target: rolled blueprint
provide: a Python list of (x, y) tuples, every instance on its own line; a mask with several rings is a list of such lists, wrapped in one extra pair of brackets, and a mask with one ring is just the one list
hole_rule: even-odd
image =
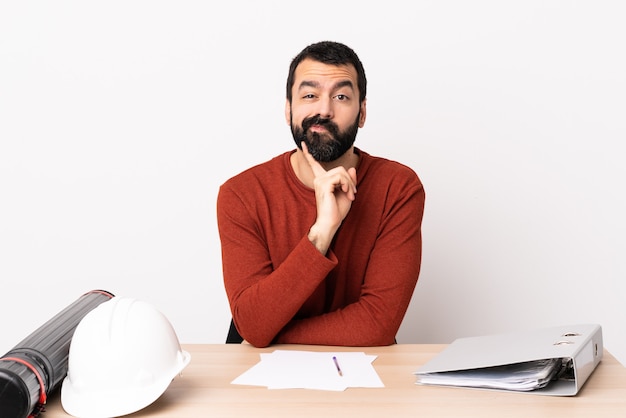
[(114, 295), (106, 291), (100, 290), (93, 290), (83, 295), (29, 335), (12, 349), (0, 358), (0, 418), (20, 418), (35, 417), (43, 410), (48, 394), (59, 386), (67, 374), (69, 350), (72, 337), (77, 326), (86, 314), (102, 303), (111, 299)]

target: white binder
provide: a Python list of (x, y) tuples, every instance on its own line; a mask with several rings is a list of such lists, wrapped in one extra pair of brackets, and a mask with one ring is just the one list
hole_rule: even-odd
[(484, 385), (476, 384), (476, 378), (472, 382), (465, 380), (468, 370), (473, 377), (489, 374), (493, 367), (525, 364), (539, 360), (556, 359), (562, 360), (559, 378), (554, 378), (544, 387), (532, 390), (525, 390), (521, 393), (562, 396), (575, 396), (603, 358), (603, 350), (602, 327), (597, 324), (580, 324), (576, 325), (554, 327), (528, 331), (463, 338), (457, 339), (439, 354), (417, 370), (418, 384), (473, 387), (496, 390), (511, 390), (499, 385)]

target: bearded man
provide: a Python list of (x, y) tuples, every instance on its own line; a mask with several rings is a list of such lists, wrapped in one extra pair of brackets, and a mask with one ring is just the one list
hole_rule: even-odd
[(297, 147), (235, 176), (220, 186), (217, 202), (217, 217), (222, 250), (223, 279), (233, 318), (227, 342), (246, 341), (259, 348), (278, 343), (356, 346), (377, 346), (393, 344), (413, 294), (420, 271), (422, 246), (421, 228), (425, 198), (424, 187), (415, 172), (403, 164), (366, 153), (354, 146), (358, 130), (363, 127), (366, 119), (366, 77), (361, 61), (352, 49), (341, 43), (325, 41), (306, 46), (291, 62), (286, 87), (285, 117)]

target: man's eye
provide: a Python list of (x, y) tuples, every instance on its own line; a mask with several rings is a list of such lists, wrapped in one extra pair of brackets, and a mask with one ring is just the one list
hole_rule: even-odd
[(313, 94), (307, 94), (303, 96), (303, 99), (311, 99), (315, 98), (315, 95)]
[(348, 96), (347, 96), (343, 94), (339, 94), (335, 96), (336, 99), (340, 101), (343, 101), (348, 99)]

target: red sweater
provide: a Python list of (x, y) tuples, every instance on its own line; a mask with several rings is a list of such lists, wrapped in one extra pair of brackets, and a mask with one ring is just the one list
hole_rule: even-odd
[(316, 218), (315, 192), (299, 181), (290, 164), (291, 152), (287, 152), (231, 178), (221, 186), (217, 201), (217, 217), (222, 249), (224, 282), (234, 321), (242, 337), (254, 346), (262, 347), (275, 343), (289, 343), (358, 346), (391, 345), (407, 309), (419, 275), (421, 259), (421, 231), (425, 194), (418, 176), (409, 167), (356, 150), (361, 156), (357, 174), (357, 194), (350, 211), (340, 227), (326, 256), (322, 255), (306, 237)]

